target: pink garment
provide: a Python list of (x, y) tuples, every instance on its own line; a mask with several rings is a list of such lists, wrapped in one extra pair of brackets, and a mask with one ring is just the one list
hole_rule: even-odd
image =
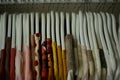
[(24, 80), (33, 80), (32, 75), (31, 61), (30, 52), (30, 50), (28, 46), (24, 46), (24, 64), (25, 62), (24, 67), (24, 72), (25, 70), (24, 75)]
[(20, 65), (24, 63), (22, 61), (23, 57), (22, 59), (22, 53), (21, 52), (17, 50), (15, 60), (15, 80), (23, 80), (22, 77), (23, 72), (22, 67), (22, 65)]

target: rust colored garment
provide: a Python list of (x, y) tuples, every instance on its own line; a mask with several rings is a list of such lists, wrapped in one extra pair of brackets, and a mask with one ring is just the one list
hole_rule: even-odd
[(35, 72), (34, 64), (34, 60), (35, 60), (34, 56), (35, 52), (35, 39), (34, 35), (31, 35), (30, 39), (31, 47), (30, 45), (31, 49), (31, 59), (32, 57), (31, 62), (31, 64), (32, 68), (31, 66), (32, 72), (32, 74), (33, 80), (35, 80), (35, 75), (34, 70)]
[(11, 38), (9, 36), (6, 40), (6, 54), (5, 67), (6, 79), (6, 80), (10, 80), (10, 56), (11, 44)]
[(48, 80), (54, 80), (54, 75), (53, 72), (54, 74), (53, 67), (53, 58), (52, 45), (52, 40), (51, 39), (47, 39), (47, 48), (48, 60)]
[(1, 51), (1, 59), (0, 68), (1, 66), (0, 71), (0, 80), (5, 80), (5, 50), (3, 48)]
[(42, 51), (42, 71), (41, 69), (42, 73), (41, 71), (42, 75), (42, 80), (48, 80), (48, 59), (46, 46), (46, 42), (45, 40), (42, 44), (42, 49), (41, 47)]
[(16, 50), (15, 48), (11, 48), (11, 52), (10, 61), (10, 80), (15, 80), (15, 62)]

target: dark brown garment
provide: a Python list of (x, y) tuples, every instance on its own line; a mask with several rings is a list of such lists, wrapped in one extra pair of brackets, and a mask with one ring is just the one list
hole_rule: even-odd
[(10, 56), (11, 54), (10, 59), (10, 80), (15, 80), (15, 62), (16, 50), (15, 48), (11, 48), (11, 52)]
[(0, 80), (5, 80), (5, 50), (3, 48), (1, 51), (1, 56), (0, 54), (1, 58), (0, 69)]
[(47, 39), (47, 48), (48, 60), (48, 80), (53, 80), (54, 78), (54, 76), (53, 71), (54, 73), (53, 68), (53, 58), (52, 45), (52, 40), (51, 39)]
[(6, 79), (6, 80), (10, 80), (10, 56), (11, 44), (11, 38), (9, 37), (7, 38), (6, 39), (6, 54), (5, 67)]

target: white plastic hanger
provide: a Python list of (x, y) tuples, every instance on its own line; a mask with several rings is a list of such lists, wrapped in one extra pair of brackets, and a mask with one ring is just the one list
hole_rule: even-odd
[(104, 38), (104, 36), (102, 26), (103, 22), (102, 24), (102, 19), (100, 15), (101, 14), (96, 14), (98, 15), (98, 19), (99, 25), (98, 23), (99, 28), (99, 32), (101, 41), (103, 48), (103, 50), (105, 54), (104, 53), (105, 57), (107, 66), (107, 79), (106, 77), (107, 80), (112, 79), (111, 74), (111, 67), (110, 58), (106, 45)]
[(47, 13), (47, 38), (50, 38), (50, 28), (51, 30), (50, 25), (50, 13)]
[(69, 13), (66, 13), (66, 22), (67, 30), (67, 34), (70, 34), (70, 17)]
[(59, 23), (59, 16), (57, 11), (55, 14), (56, 18), (55, 16), (56, 20), (56, 35), (57, 45), (60, 46), (60, 36)]
[(12, 21), (12, 16), (13, 15), (9, 14), (8, 19), (8, 32), (7, 36), (10, 37), (11, 37), (11, 28), (12, 24), (11, 19)]
[(78, 70), (79, 68), (77, 80), (81, 79), (82, 78), (83, 68), (82, 69), (83, 65), (82, 66), (83, 62), (81, 58), (82, 58), (82, 55), (80, 41), (80, 35), (81, 37), (80, 32), (80, 22), (79, 24), (80, 20), (80, 17), (79, 19), (80, 15), (78, 13), (76, 16), (76, 26), (75, 24), (76, 28), (76, 31), (75, 29), (76, 33), (76, 41), (77, 45), (78, 49), (77, 47), (78, 51), (78, 54), (79, 58), (78, 56), (79, 61)]
[[(115, 18), (113, 14), (111, 14), (112, 24), (113, 37), (116, 45), (118, 55), (119, 57), (119, 61), (120, 59), (120, 46), (117, 35), (116, 27), (116, 23)], [(120, 67), (118, 67), (115, 75), (114, 79), (117, 80), (120, 78), (119, 75), (120, 77)]]
[(93, 18), (92, 13), (89, 12), (87, 16), (88, 16), (88, 23), (89, 25), (88, 30), (89, 34), (88, 32), (90, 41), (91, 48), (92, 50), (96, 50), (96, 52), (93, 52), (93, 55), (95, 67), (95, 79), (99, 79), (98, 80), (101, 78), (101, 67), (99, 54), (97, 45), (96, 40), (96, 39), (93, 28)]
[(120, 45), (120, 13), (119, 15), (119, 28), (118, 33), (119, 43)]
[[(112, 72), (114, 73), (116, 69), (116, 63), (113, 50), (110, 40), (110, 38), (108, 34), (107, 26), (109, 26), (105, 23), (108, 23), (106, 21), (105, 14), (103, 13), (101, 13), (103, 21), (103, 24), (105, 25), (103, 25), (105, 37), (108, 49), (109, 55), (110, 53), (111, 66), (111, 67), (113, 71)], [(109, 22), (109, 24), (110, 24), (110, 23)]]
[(3, 31), (2, 38), (2, 45), (1, 49), (5, 49), (5, 44), (6, 32), (6, 16), (7, 16), (5, 12), (2, 16), (2, 22), (3, 20), (2, 24), (2, 28), (3, 26), (2, 31)]
[(13, 13), (12, 24), (12, 46), (10, 47), (15, 48), (15, 42), (16, 44), (15, 40), (16, 32), (16, 26), (15, 28), (16, 24), (15, 26), (16, 19), (16, 15), (14, 14)]
[[(91, 50), (90, 47), (90, 45), (88, 37), (88, 35), (87, 31), (88, 33), (87, 28), (87, 22), (86, 15), (85, 14), (84, 18), (85, 16), (84, 21), (83, 25), (84, 23), (83, 29), (84, 27), (84, 32), (83, 30), (84, 34), (85, 44), (87, 50)], [(87, 14), (87, 13), (86, 12), (86, 14)], [(89, 28), (89, 25), (88, 26)]]
[(42, 21), (41, 19), (42, 23), (42, 30), (41, 28), (42, 32), (41, 30), (42, 35), (42, 39), (41, 44), (45, 41), (45, 14), (43, 12), (41, 15)]
[[(84, 28), (82, 28), (86, 26), (85, 23), (86, 24), (85, 20), (86, 20), (84, 15), (80, 10), (79, 12), (79, 16), (80, 22), (80, 26), (79, 31), (80, 29), (80, 34), (81, 48), (82, 50), (81, 51), (85, 50), (86, 47), (85, 44), (84, 31), (83, 33)], [(86, 51), (84, 54), (82, 53), (83, 67), (83, 74), (82, 78), (86, 80), (88, 77), (88, 67), (87, 58)], [(84, 23), (83, 22), (84, 20)]]
[(32, 13), (30, 14), (31, 20), (30, 18), (31, 22), (31, 35), (35, 34), (34, 33), (34, 27), (35, 29), (34, 24), (34, 13)]
[[(36, 33), (39, 33), (39, 13), (36, 12), (35, 15), (35, 27)], [(43, 37), (43, 36), (42, 35), (42, 37)]]
[(54, 23), (55, 19), (54, 21), (54, 14), (52, 10), (51, 13), (51, 29), (52, 37), (52, 41), (55, 41), (55, 28)]
[(113, 38), (112, 23), (112, 21), (110, 17), (110, 14), (106, 13), (107, 19), (107, 23), (108, 27), (107, 25), (108, 31), (108, 32), (110, 39), (112, 47), (114, 52), (117, 60), (119, 59), (117, 57), (119, 57), (117, 51), (115, 44), (115, 42)]
[(116, 27), (116, 23), (115, 18), (113, 14), (111, 14), (112, 22), (112, 27), (113, 33), (113, 37), (115, 41), (117, 48), (118, 53), (119, 55), (119, 59), (120, 57), (120, 46), (117, 35)]
[(61, 20), (60, 18), (61, 22), (60, 20), (61, 24), (60, 22), (61, 26), (60, 29), (61, 27), (61, 38), (62, 50), (65, 50), (65, 41), (64, 32), (65, 34), (64, 27), (64, 13), (62, 12), (61, 11), (60, 16)]
[[(30, 28), (29, 23), (30, 25), (29, 20), (29, 14), (26, 14), (26, 36), (27, 34), (26, 39), (26, 45), (29, 46), (29, 29), (30, 31), (29, 26)], [(39, 25), (39, 21), (38, 20), (38, 25)], [(39, 18), (39, 17), (38, 16), (38, 18)], [(39, 26), (38, 26), (38, 27), (39, 27)]]
[[(76, 37), (77, 39), (76, 35), (80, 35), (79, 34), (79, 31), (75, 31), (77, 30), (76, 27), (76, 23), (77, 19), (76, 21), (77, 16), (73, 11), (72, 14), (72, 27), (71, 25), (72, 34), (74, 42), (74, 49), (75, 63), (75, 67), (76, 67), (75, 71), (75, 75), (78, 75), (79, 71), (79, 63), (78, 56), (77, 47), (78, 43), (77, 45), (77, 41)], [(78, 38), (79, 44), (80, 46), (80, 42)], [(79, 29), (78, 28), (78, 30), (79, 30)], [(79, 37), (80, 36), (78, 36), (78, 37)]]

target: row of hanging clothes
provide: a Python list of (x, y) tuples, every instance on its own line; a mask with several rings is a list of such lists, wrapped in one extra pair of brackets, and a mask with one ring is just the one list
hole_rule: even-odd
[(85, 12), (79, 11), (79, 13), (73, 13), (75, 12), (70, 13), (58, 12), (50, 11), (52, 12), (44, 13), (29, 13), (9, 14), (5, 13), (0, 15), (0, 71), (0, 80), (119, 80), (120, 78), (120, 27), (117, 31), (116, 21), (115, 17), (113, 14), (100, 12), (100, 13)]

